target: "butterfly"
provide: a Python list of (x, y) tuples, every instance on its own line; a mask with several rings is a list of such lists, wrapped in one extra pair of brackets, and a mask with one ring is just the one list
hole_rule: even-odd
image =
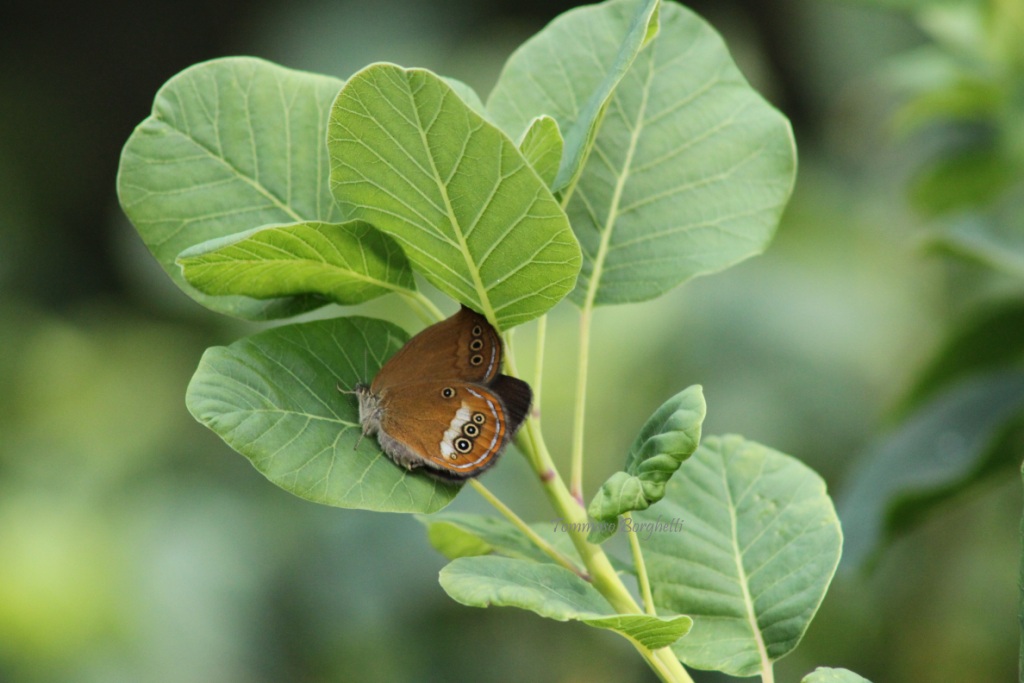
[(375, 435), (382, 449), (393, 461), (409, 470), (418, 469), (441, 480), (459, 482), (479, 475), (494, 464), (527, 416), (533, 393), (525, 381), (501, 373), (503, 349), (500, 336), (483, 315), (464, 306), (454, 315), (423, 330), (408, 341), (396, 354), (386, 361), (370, 384), (360, 383), (354, 387), (359, 406), (359, 418), (364, 436)]

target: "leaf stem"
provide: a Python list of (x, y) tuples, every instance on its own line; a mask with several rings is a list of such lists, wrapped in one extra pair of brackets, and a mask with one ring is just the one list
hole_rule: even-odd
[(626, 533), (628, 537), (636, 571), (639, 586), (644, 605), (645, 612), (650, 615), (655, 616), (656, 612), (649, 580), (643, 555), (635, 529), (632, 523), (632, 515), (630, 510), (622, 515), (627, 521)]
[(570, 492), (583, 505), (583, 458), (586, 397), (592, 312), (588, 299), (580, 315), (580, 324), (577, 375), (577, 381), (575, 399), (572, 444), (571, 457)]
[(417, 290), (407, 291), (400, 292), (417, 315), (426, 324), (432, 324), (441, 320), (446, 317), (434, 303), (421, 292)]
[(539, 408), (541, 404), (541, 394), (544, 360), (546, 337), (547, 315), (543, 315), (537, 321), (535, 356), (535, 369), (532, 387), (534, 399), (534, 404), (537, 408), (534, 412), (534, 419), (539, 424), (541, 414)]
[(538, 548), (560, 565), (576, 574), (585, 580), (589, 581), (587, 574), (577, 567), (575, 563), (549, 543), (492, 492), (476, 479), (471, 479), (469, 483), (486, 501), (494, 507), (508, 520), (533, 542)]

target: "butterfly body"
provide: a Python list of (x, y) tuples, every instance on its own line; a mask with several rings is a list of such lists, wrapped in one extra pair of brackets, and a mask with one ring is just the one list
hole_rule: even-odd
[(383, 451), (396, 463), (410, 470), (418, 468), (440, 479), (460, 481), (477, 476), (494, 464), (528, 413), (532, 395), (529, 385), (519, 379), (501, 374), (502, 347), (499, 335), (482, 315), (464, 307), (455, 315), (420, 332), (384, 364), (372, 383), (356, 385), (355, 390), (359, 403), (359, 417), (364, 435), (375, 435)]

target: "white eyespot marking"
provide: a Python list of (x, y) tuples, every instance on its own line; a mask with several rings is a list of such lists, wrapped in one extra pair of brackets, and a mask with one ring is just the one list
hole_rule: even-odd
[[(485, 396), (470, 388), (465, 389), (475, 397), (483, 399), (494, 420), (494, 433), (488, 446), (476, 460), (458, 465), (451, 465), (456, 469), (473, 469), (493, 453), (498, 444), (499, 436), (503, 431), (501, 418), (496, 405), (491, 398)], [(456, 418), (465, 410), (466, 420), (470, 419), (471, 414), (464, 402)], [(444, 443), (442, 443), (442, 452), (448, 453), (444, 450)], [(451, 444), (447, 447), (452, 450)], [(459, 428), (465, 423), (460, 423)], [(450, 433), (446, 432), (446, 437)]]
[(462, 427), (471, 420), (472, 412), (466, 403), (463, 401), (460, 407), (451, 421), (448, 429), (444, 432), (439, 447), (443, 456), (454, 460), (456, 456), (456, 450), (453, 444), (456, 439), (462, 437)]

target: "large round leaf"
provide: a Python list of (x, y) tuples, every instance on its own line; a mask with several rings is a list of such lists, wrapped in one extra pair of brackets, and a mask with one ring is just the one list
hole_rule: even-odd
[(187, 390), (186, 404), (193, 415), (246, 457), (271, 481), (300, 497), (334, 506), (396, 512), (433, 512), (447, 505), (460, 489), (422, 475), (408, 472), (384, 456), (374, 438), (361, 438), (356, 396), (338, 391), (373, 377), (382, 365), (407, 339), (405, 332), (392, 324), (371, 318), (349, 317), (283, 326), (239, 340), (229, 346), (208, 348)]
[[(675, 2), (661, 3), (657, 36), (649, 41), (652, 26), (648, 0), (615, 0), (565, 13), (514, 54), (488, 102), (496, 120), (507, 129), (521, 130), (535, 115), (553, 115), (562, 131), (586, 130), (595, 115), (593, 102), (602, 101), (600, 125), (575, 188), (566, 208), (584, 254), (583, 269), (571, 298), (578, 303), (610, 304), (648, 300), (695, 276), (717, 271), (762, 251), (769, 243), (794, 184), (795, 148), (788, 121), (747, 84), (720, 37), (705, 21)], [(566, 161), (581, 140), (566, 132)], [(609, 98), (605, 91), (610, 83), (615, 87)]]
[(842, 539), (839, 523), (821, 477), (794, 458), (736, 436), (709, 437), (669, 481), (662, 501), (633, 515), (640, 536), (656, 604), (660, 609), (689, 615), (695, 620), (691, 633), (673, 647), (683, 662), (696, 668), (718, 670), (735, 676), (751, 676), (771, 670), (772, 663), (796, 647), (821, 603), (839, 560)]
[(238, 296), (210, 297), (187, 285), (174, 261), (181, 251), (200, 243), (265, 225), (319, 220), (336, 223), (341, 217), (329, 193), (325, 139), (328, 108), (343, 83), (335, 78), (287, 69), (256, 58), (233, 57), (196, 64), (170, 79), (157, 93), (152, 113), (131, 135), (122, 153), (117, 184), (120, 203), (145, 243), (168, 274), (185, 292), (210, 309), (244, 318), (261, 319), (290, 315), (324, 303), (324, 299), (301, 297), (260, 301)]
[(545, 313), (574, 287), (580, 264), (580, 251), (565, 214), (544, 183), (510, 139), (471, 108), (442, 79), (426, 70), (377, 63), (354, 75), (339, 94), (331, 113), (328, 143), (331, 159), (331, 186), (336, 199), (348, 218), (368, 221), (400, 242), (413, 267), (442, 291), (483, 314), (500, 329), (507, 329)]

